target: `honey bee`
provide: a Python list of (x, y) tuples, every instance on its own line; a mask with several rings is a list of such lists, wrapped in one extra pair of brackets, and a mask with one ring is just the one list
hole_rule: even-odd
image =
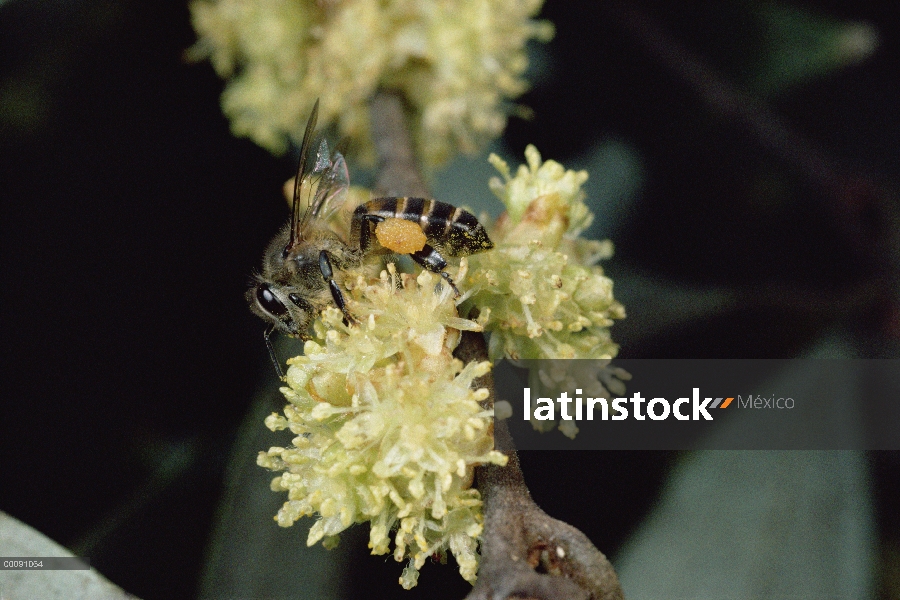
[[(324, 138), (319, 144), (314, 157), (310, 151), (315, 133), (319, 102), (317, 101), (306, 126), (294, 188), (290, 221), (269, 244), (263, 257), (262, 272), (254, 277), (246, 295), (251, 311), (269, 323), (263, 337), (279, 377), (284, 376), (271, 341), (272, 333), (279, 331), (293, 337), (308, 339), (310, 326), (316, 315), (332, 303), (343, 312), (345, 322), (350, 324), (358, 322), (349, 311), (339, 283), (341, 270), (359, 266), (370, 253), (384, 251), (373, 237), (373, 227), (389, 219), (400, 219), (418, 224), (425, 237), (424, 246), (408, 255), (426, 270), (439, 274), (460, 295), (455, 284), (445, 270), (447, 262), (444, 256), (463, 256), (491, 249), (493, 245), (484, 228), (472, 214), (449, 204), (429, 199), (401, 197), (377, 198), (359, 205), (353, 213), (349, 233), (342, 237), (330, 226), (346, 200), (349, 178), (345, 159), (339, 152), (331, 153)], [(303, 202), (304, 189), (308, 201)]]

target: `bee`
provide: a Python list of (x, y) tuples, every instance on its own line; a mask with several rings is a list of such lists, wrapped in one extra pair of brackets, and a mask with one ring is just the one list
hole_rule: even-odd
[[(276, 331), (308, 340), (310, 327), (316, 315), (332, 303), (343, 312), (345, 323), (352, 324), (358, 322), (350, 312), (338, 281), (342, 270), (359, 266), (370, 253), (387, 251), (373, 237), (373, 228), (387, 219), (399, 219), (416, 223), (425, 235), (425, 245), (408, 256), (426, 270), (440, 275), (458, 296), (459, 292), (446, 270), (447, 262), (444, 256), (463, 256), (491, 249), (493, 245), (484, 228), (472, 214), (449, 204), (429, 199), (401, 197), (376, 198), (360, 205), (353, 212), (349, 231), (345, 237), (340, 235), (330, 226), (346, 200), (349, 178), (345, 158), (338, 152), (331, 154), (324, 138), (319, 144), (314, 157), (310, 151), (314, 139), (319, 103), (317, 99), (305, 129), (294, 187), (290, 221), (272, 240), (265, 251), (261, 273), (254, 276), (246, 295), (251, 311), (270, 324), (263, 334), (266, 345), (279, 377), (284, 376), (270, 337)], [(307, 200), (302, 202), (305, 189)]]

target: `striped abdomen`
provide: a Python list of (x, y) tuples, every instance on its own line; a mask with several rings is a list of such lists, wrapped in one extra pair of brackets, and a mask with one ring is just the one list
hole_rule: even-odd
[(446, 203), (429, 199), (402, 197), (400, 198), (380, 198), (369, 201), (359, 206), (354, 212), (352, 228), (353, 240), (360, 240), (360, 246), (364, 251), (368, 246), (370, 235), (370, 224), (389, 218), (402, 219), (418, 223), (431, 246), (445, 250), (450, 256), (461, 256), (477, 253), (494, 247), (484, 228), (472, 214), (462, 209)]

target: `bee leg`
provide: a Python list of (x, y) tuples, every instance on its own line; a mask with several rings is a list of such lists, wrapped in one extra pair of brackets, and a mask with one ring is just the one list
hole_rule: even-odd
[(324, 280), (328, 283), (330, 292), (335, 304), (342, 312), (344, 316), (344, 323), (347, 325), (357, 323), (356, 319), (351, 315), (346, 307), (346, 303), (342, 292), (333, 278), (333, 271), (327, 251), (322, 250), (319, 255), (319, 267)]
[(366, 213), (365, 205), (361, 205), (354, 213), (353, 217), (354, 223), (353, 230), (359, 232), (359, 247), (360, 251), (365, 252), (368, 248), (370, 244), (370, 239), (371, 233), (370, 224), (373, 223), (377, 224), (385, 220), (381, 215)]
[(284, 375), (282, 370), (270, 337), (275, 330), (275, 326), (273, 324), (265, 330), (264, 335), (265, 343), (279, 379), (283, 379)]
[(460, 296), (461, 293), (447, 272), (443, 270), (447, 267), (447, 262), (436, 249), (427, 244), (422, 249), (410, 255), (412, 259), (428, 271), (439, 274), (451, 287), (454, 291), (456, 297)]

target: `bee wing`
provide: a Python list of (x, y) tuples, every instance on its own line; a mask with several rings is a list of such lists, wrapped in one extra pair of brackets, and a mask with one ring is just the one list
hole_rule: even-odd
[(308, 235), (313, 228), (325, 226), (340, 209), (346, 200), (349, 186), (349, 174), (345, 159), (340, 153), (335, 153), (333, 157), (327, 157), (327, 154), (322, 154), (323, 150), (327, 151), (327, 143), (323, 141), (320, 145), (320, 150), (316, 160), (316, 166), (322, 170), (318, 175), (315, 194), (308, 209), (304, 215), (300, 228), (300, 236)]
[(327, 140), (323, 138), (320, 142), (318, 150), (317, 149), (315, 164), (312, 170), (313, 174), (317, 174), (322, 173), (328, 169), (331, 165), (332, 161)]
[[(319, 102), (317, 99), (307, 124), (302, 143), (297, 175), (295, 179), (290, 234), (290, 238), (284, 252), (285, 256), (302, 240), (309, 238), (312, 230), (325, 224), (335, 215), (345, 202), (349, 185), (349, 175), (344, 157), (338, 151), (332, 156), (327, 142), (324, 138), (318, 143), (314, 158), (311, 151), (314, 141)], [(310, 199), (310, 190), (316, 190)], [(302, 197), (306, 194), (306, 202)]]
[(309, 207), (302, 216), (300, 195), (304, 180), (308, 179), (310, 175), (308, 171), (309, 149), (314, 136), (318, 113), (319, 103), (317, 98), (307, 124), (301, 146), (299, 163), (295, 181), (291, 215), (290, 238), (284, 250), (285, 256), (302, 238), (304, 224), (308, 221)]

